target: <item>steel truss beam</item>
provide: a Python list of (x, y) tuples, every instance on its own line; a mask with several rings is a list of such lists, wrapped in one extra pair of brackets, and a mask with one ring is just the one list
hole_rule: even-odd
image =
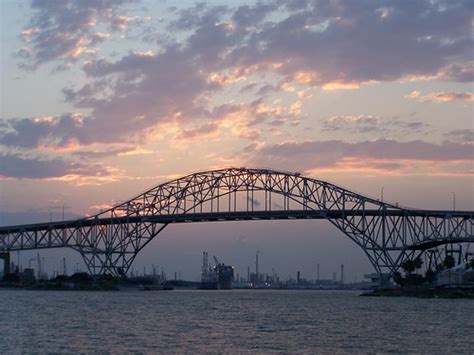
[(377, 272), (394, 273), (406, 259), (446, 244), (474, 242), (474, 212), (434, 211), (410, 209), (364, 196), (328, 182), (305, 177), (299, 174), (263, 169), (230, 168), (192, 174), (157, 186), (134, 198), (93, 216), (71, 221), (4, 227), (0, 227), (0, 251), (7, 251), (62, 247), (70, 247), (81, 253), (91, 274), (106, 274), (122, 275), (128, 271), (137, 254), (170, 223), (247, 220), (298, 219), (306, 218), (327, 219), (364, 250), (367, 256)]

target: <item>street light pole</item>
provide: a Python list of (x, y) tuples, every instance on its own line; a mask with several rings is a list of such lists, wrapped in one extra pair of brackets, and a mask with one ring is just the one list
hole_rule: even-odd
[(384, 185), (381, 189), (381, 202), (385, 201), (384, 200)]
[(456, 211), (456, 195), (453, 191), (452, 193), (453, 197), (453, 211)]

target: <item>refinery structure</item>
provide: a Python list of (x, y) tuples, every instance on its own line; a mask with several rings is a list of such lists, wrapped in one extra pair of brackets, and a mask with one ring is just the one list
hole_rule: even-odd
[[(0, 255), (4, 260), (3, 271), (0, 267), (0, 287), (19, 287), (49, 289), (108, 289), (137, 288), (143, 290), (171, 290), (175, 288), (190, 288), (204, 290), (261, 289), (369, 289), (380, 285), (379, 274), (374, 273), (365, 275), (366, 280), (362, 279), (346, 280), (344, 263), (334, 271), (323, 268), (331, 277), (321, 277), (319, 262), (309, 278), (296, 269), (291, 274), (284, 278), (277, 274), (275, 268), (269, 267), (270, 272), (261, 268), (261, 253), (256, 251), (253, 268), (246, 266), (246, 273), (239, 274), (235, 272), (235, 267), (224, 262), (213, 256), (211, 262), (208, 251), (203, 251), (202, 256), (202, 262), (199, 281), (184, 280), (180, 271), (171, 272), (171, 278), (165, 271), (164, 267), (159, 267), (154, 264), (150, 267), (139, 270), (132, 268), (130, 274), (122, 278), (115, 278), (111, 275), (93, 278), (87, 273), (78, 268), (77, 262), (75, 268), (68, 267), (66, 259), (62, 258), (58, 269), (51, 272), (46, 269), (45, 257), (37, 253), (35, 257), (28, 258), (26, 263), (20, 264), (20, 258), (16, 261), (11, 260), (9, 254)], [(397, 276), (395, 282), (402, 286), (408, 284), (438, 287), (453, 287), (470, 288), (474, 287), (474, 264), (473, 253), (458, 251), (455, 259), (456, 251), (446, 248), (444, 261), (427, 265), (427, 271), (424, 277), (419, 278), (417, 271), (420, 267), (408, 262), (401, 266), (405, 273)], [(390, 287), (396, 287), (396, 283), (392, 283)], [(67, 269), (75, 271), (69, 274)]]
[(204, 251), (203, 254), (202, 272), (201, 277), (201, 282), (200, 289), (231, 289), (234, 279), (234, 268), (221, 262), (214, 256), (215, 266), (210, 266), (208, 252)]

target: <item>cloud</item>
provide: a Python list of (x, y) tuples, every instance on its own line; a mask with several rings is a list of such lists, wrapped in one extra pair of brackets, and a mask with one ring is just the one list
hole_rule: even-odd
[(347, 132), (359, 134), (374, 134), (372, 133), (387, 134), (391, 133), (394, 134), (404, 134), (416, 132), (419, 132), (430, 127), (430, 125), (420, 121), (406, 121), (397, 116), (386, 118), (380, 116), (366, 115), (336, 115), (322, 120), (322, 130), (325, 131), (334, 133), (339, 132), (347, 133)]
[[(469, 76), (470, 50), (472, 43), (469, 12), (470, 2), (390, 2), (383, 6), (375, 6), (371, 1), (355, 2), (296, 1), (289, 3), (268, 1), (249, 6), (231, 7), (201, 4), (173, 12), (175, 17), (169, 22), (166, 35), (174, 37), (174, 41), (155, 42), (155, 47), (140, 51), (130, 51), (114, 59), (92, 58), (82, 66), (87, 82), (81, 87), (68, 87), (63, 90), (67, 102), (83, 113), (57, 115), (49, 122), (33, 117), (9, 120), (8, 128), (0, 127), (0, 142), (5, 145), (33, 148), (43, 145), (61, 146), (124, 142), (128, 144), (137, 144), (158, 129), (160, 124), (172, 122), (179, 126), (177, 138), (204, 136), (219, 127), (234, 127), (233, 134), (254, 140), (259, 134), (258, 128), (250, 126), (268, 122), (277, 125), (301, 115), (301, 101), (292, 102), (287, 108), (269, 104), (263, 96), (251, 102), (222, 103), (218, 95), (231, 94), (230, 87), (254, 90), (247, 82), (258, 80), (261, 96), (276, 90), (291, 90), (304, 96), (303, 87), (319, 86), (324, 89), (353, 89), (363, 84), (417, 77), (430, 77), (461, 81)], [(119, 30), (135, 18), (121, 12), (131, 0), (114, 1), (110, 0), (79, 2), (70, 0), (61, 2), (35, 0), (33, 4), (34, 13), (26, 33), (31, 51), (30, 64), (37, 66), (47, 62), (67, 62), (83, 55), (78, 47), (90, 48), (105, 38), (96, 31), (98, 20), (112, 30)], [(347, 126), (362, 127), (362, 121)], [(339, 121), (339, 127), (347, 124)]]
[(98, 24), (101, 22), (109, 26), (110, 30), (124, 30), (133, 18), (119, 14), (124, 5), (136, 2), (136, 0), (89, 0), (85, 1), (65, 0), (58, 1), (52, 0), (32, 0), (31, 6), (33, 13), (28, 25), (23, 29), (21, 36), (25, 46), (16, 54), (23, 59), (21, 66), (26, 69), (35, 69), (48, 62), (59, 61), (64, 65), (74, 62), (81, 57), (88, 54), (95, 54), (96, 50), (94, 46), (105, 40), (109, 34), (98, 31)]
[(358, 132), (364, 132), (373, 131), (377, 130), (380, 126), (381, 118), (369, 115), (340, 115), (336, 116), (332, 116), (324, 120), (322, 129), (324, 131), (330, 131), (332, 132), (342, 130), (348, 130)]
[(201, 138), (210, 136), (218, 132), (219, 127), (220, 126), (215, 123), (209, 123), (199, 127), (191, 129), (185, 129), (180, 132), (179, 133), (177, 137), (181, 139), (186, 139)]
[(89, 207), (89, 209), (94, 210), (100, 210), (100, 211), (109, 209), (113, 207), (113, 206), (118, 203), (113, 203), (109, 204), (103, 204), (93, 205)]
[(472, 129), (457, 129), (449, 132), (445, 134), (445, 136), (457, 142), (468, 143), (473, 144), (474, 142), (474, 130)]
[[(294, 81), (308, 85), (317, 85), (329, 90), (357, 88), (362, 83), (394, 80), (413, 77), (440, 77), (463, 82), (473, 77), (470, 52), (473, 42), (469, 30), (472, 5), (469, 1), (450, 2), (446, 1), (434, 2), (426, 0), (414, 2), (389, 2), (377, 5), (371, 1), (355, 2), (296, 1), (286, 4), (278, 1), (260, 2), (252, 6), (245, 5), (238, 7), (212, 6), (201, 3), (175, 12), (175, 18), (169, 22), (166, 35), (175, 35), (175, 45), (184, 49), (187, 54), (199, 59), (195, 69), (204, 69), (208, 72), (244, 68), (254, 71), (274, 71), (284, 76), (287, 81)], [(60, 58), (73, 60), (102, 40), (104, 36), (95, 30), (98, 21), (102, 21), (113, 30), (122, 29), (135, 18), (118, 12), (131, 0), (90, 0), (86, 2), (36, 0), (31, 4), (35, 12), (23, 35), (28, 46), (24, 49), (35, 65)], [(177, 31), (183, 31), (184, 35), (176, 35)]]
[[(41, 144), (64, 146), (74, 141), (81, 145), (85, 145), (100, 142), (108, 143), (138, 140), (137, 134), (162, 122), (185, 119), (189, 117), (197, 119), (209, 116), (209, 112), (202, 107), (208, 101), (201, 95), (213, 85), (207, 82), (207, 77), (199, 72), (193, 65), (192, 60), (179, 50), (171, 50), (159, 56), (131, 53), (115, 63), (100, 60), (87, 64), (84, 69), (88, 75), (100, 80), (91, 84), (87, 84), (79, 90), (65, 89), (66, 99), (81, 109), (91, 110), (91, 114), (82, 116), (78, 120), (78, 115), (66, 114), (53, 118), (51, 122), (40, 121), (36, 118), (10, 119), (8, 133), (4, 127), (0, 133), (0, 142), (10, 146), (35, 147)], [(107, 95), (103, 92), (111, 91), (112, 95)]]
[(405, 142), (393, 140), (380, 139), (373, 141), (366, 141), (351, 143), (337, 140), (321, 141), (291, 142), (264, 146), (254, 151), (249, 158), (249, 164), (256, 166), (271, 166), (288, 170), (301, 171), (308, 171), (314, 169), (340, 168), (349, 170), (357, 168), (359, 170), (367, 169), (388, 170), (411, 167), (424, 163), (432, 163), (444, 165), (448, 163), (457, 164), (461, 162), (465, 164), (464, 168), (468, 171), (472, 171), (472, 164), (474, 160), (473, 145), (469, 144), (450, 143), (436, 144), (417, 140)]
[[(143, 144), (145, 138), (154, 139), (160, 130), (160, 124), (174, 124), (177, 128), (168, 139), (200, 139), (214, 136), (221, 131), (227, 129), (234, 136), (247, 139), (256, 139), (262, 130), (253, 126), (268, 122), (269, 125), (298, 124), (297, 118), (301, 116), (301, 102), (295, 101), (287, 107), (268, 103), (263, 98), (246, 103), (235, 104), (227, 103), (209, 109), (198, 106), (197, 102), (206, 101), (200, 95), (200, 89), (184, 88), (177, 87), (173, 90), (172, 85), (182, 85), (169, 82), (164, 82), (171, 91), (163, 91), (152, 96), (146, 89), (148, 84), (143, 83), (133, 100), (140, 100), (140, 106), (130, 98), (104, 99), (94, 98), (90, 106), (93, 110), (93, 115), (85, 116), (78, 113), (69, 113), (57, 116), (5, 119), (0, 127), (0, 144), (10, 147), (16, 147), (28, 149), (61, 149), (78, 150), (77, 154), (86, 157), (103, 157), (125, 152), (108, 149), (100, 151), (83, 150), (83, 146), (99, 143), (113, 145), (119, 144), (128, 146), (117, 148), (127, 150), (131, 144), (138, 145)], [(86, 94), (70, 94), (75, 100), (84, 101), (83, 95), (92, 97), (94, 90), (87, 88)], [(208, 84), (196, 78), (196, 86)]]
[[(470, 22), (469, 8), (473, 6), (467, 2), (388, 2), (386, 7), (378, 7), (372, 1), (356, 2), (329, 2), (317, 1), (309, 2), (294, 2), (286, 17), (255, 29), (249, 37), (229, 55), (236, 65), (249, 67), (269, 63), (279, 63), (275, 71), (284, 76), (286, 80), (312, 86), (320, 86), (328, 89), (355, 88), (364, 83), (370, 82), (391, 81), (403, 78), (441, 76), (445, 79), (463, 81), (462, 76), (472, 76), (472, 70), (467, 69), (471, 58), (469, 51), (473, 41), (469, 34)], [(453, 69), (458, 68), (455, 76)]]
[(244, 153), (252, 153), (261, 149), (265, 144), (264, 142), (260, 142), (256, 141), (258, 142), (253, 142), (245, 146), (243, 150)]
[(474, 102), (474, 93), (468, 92), (458, 93), (460, 92), (434, 92), (423, 95), (418, 91), (413, 91), (408, 95), (404, 98), (415, 99), (421, 102), (442, 103), (446, 102), (459, 101)]
[(59, 178), (69, 177), (69, 179), (82, 178), (107, 178), (111, 176), (112, 170), (99, 164), (84, 163), (67, 161), (59, 158), (51, 159), (47, 159), (10, 154), (0, 154), (0, 176), (6, 178), (25, 178), (36, 179)]
[(93, 160), (113, 156), (129, 155), (137, 150), (135, 147), (124, 146), (126, 147), (121, 147), (112, 149), (98, 150), (84, 150), (76, 151), (72, 152), (72, 155), (76, 156), (82, 159)]
[(46, 145), (59, 146), (63, 147), (74, 144), (78, 141), (79, 137), (78, 132), (82, 132), (83, 120), (82, 114), (69, 113), (61, 116), (41, 116), (32, 118), (10, 119), (12, 120), (2, 119), (5, 125), (0, 128), (0, 143), (5, 145), (26, 148), (35, 148)]

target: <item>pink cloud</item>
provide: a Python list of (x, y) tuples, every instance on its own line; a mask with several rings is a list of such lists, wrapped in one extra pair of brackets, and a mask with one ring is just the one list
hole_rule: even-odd
[(78, 1), (70, 0), (52, 1), (32, 0), (31, 5), (33, 13), (28, 25), (24, 29), (21, 34), (25, 46), (16, 54), (23, 59), (20, 66), (25, 69), (35, 69), (49, 62), (60, 62), (60, 67), (71, 63), (86, 55), (93, 55), (97, 52), (94, 46), (106, 40), (111, 35), (95, 30), (99, 22), (108, 25), (111, 30), (124, 30), (134, 18), (119, 13), (125, 4), (136, 2), (136, 0), (112, 0), (90, 1)]
[(257, 166), (261, 165), (300, 171), (308, 171), (318, 169), (340, 170), (397, 171), (406, 173), (413, 172), (426, 172), (434, 169), (432, 173), (440, 172), (449, 173), (448, 165), (456, 166), (457, 172), (460, 167), (465, 174), (471, 174), (474, 160), (473, 145), (469, 144), (449, 143), (435, 144), (417, 140), (405, 142), (392, 140), (380, 139), (379, 140), (351, 143), (337, 140), (323, 141), (288, 142), (260, 147), (256, 147), (252, 150), (247, 149), (248, 161), (251, 165)]
[(468, 92), (444, 92), (446, 91), (438, 92), (434, 92), (423, 95), (418, 91), (412, 91), (409, 95), (405, 96), (406, 98), (413, 99), (417, 100), (421, 102), (442, 103), (446, 102), (459, 101), (474, 102), (474, 93)]

